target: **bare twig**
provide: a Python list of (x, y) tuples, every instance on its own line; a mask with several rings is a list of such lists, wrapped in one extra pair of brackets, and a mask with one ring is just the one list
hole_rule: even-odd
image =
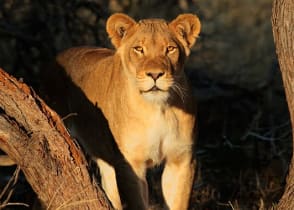
[(17, 182), (19, 175), (20, 171), (20, 167), (18, 165), (14, 172), (12, 176), (9, 180), (7, 184), (5, 186), (0, 195), (0, 200), (2, 200), (2, 197), (3, 199), (6, 194), (7, 196), (3, 202), (1, 203), (0, 208), (0, 209), (8, 205), (12, 205), (15, 203), (9, 203), (9, 201), (14, 191), (15, 185)]

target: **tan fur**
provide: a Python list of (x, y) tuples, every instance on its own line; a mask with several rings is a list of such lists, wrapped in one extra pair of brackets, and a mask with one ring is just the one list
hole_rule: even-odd
[[(94, 124), (89, 125), (100, 131), (105, 124), (92, 120), (88, 112), (88, 119), (83, 119), (85, 124), (77, 122), (72, 127), (76, 131), (76, 135), (90, 154), (94, 153), (101, 171), (102, 184), (107, 194), (116, 209), (148, 209), (148, 192), (146, 178), (146, 168), (165, 162), (165, 167), (162, 177), (162, 188), (167, 210), (183, 210), (188, 208), (188, 203), (194, 176), (195, 164), (193, 154), (195, 119), (194, 111), (195, 107), (189, 89), (183, 69), (184, 62), (200, 31), (200, 23), (197, 17), (191, 14), (180, 15), (170, 23), (160, 19), (148, 19), (137, 22), (123, 14), (114, 14), (108, 19), (106, 29), (116, 50), (96, 48), (73, 48), (65, 51), (58, 56), (57, 61), (64, 69), (73, 82), (96, 108), (100, 109), (106, 119), (118, 149), (115, 153), (106, 139), (112, 137), (106, 133), (98, 135), (90, 134), (87, 120)], [(71, 106), (85, 102), (71, 100)], [(95, 154), (95, 149), (101, 151), (103, 155)], [(100, 146), (94, 146), (98, 141), (98, 136), (103, 139), (99, 140)], [(121, 156), (115, 155), (121, 152)]]

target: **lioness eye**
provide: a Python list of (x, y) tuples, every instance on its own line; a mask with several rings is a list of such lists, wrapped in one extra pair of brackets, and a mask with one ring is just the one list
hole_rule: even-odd
[(176, 49), (176, 47), (172, 46), (168, 46), (167, 49), (167, 53), (171, 53), (175, 51)]
[(140, 46), (136, 46), (135, 48), (134, 46), (134, 50), (139, 53), (143, 54), (144, 53), (143, 49), (144, 48)]

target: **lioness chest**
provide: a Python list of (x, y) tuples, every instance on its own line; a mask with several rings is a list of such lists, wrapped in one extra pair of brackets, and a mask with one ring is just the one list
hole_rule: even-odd
[(126, 120), (124, 125), (119, 136), (118, 144), (122, 152), (126, 157), (140, 162), (145, 162), (147, 167), (150, 167), (161, 163), (163, 160), (172, 156), (174, 157), (178, 155), (186, 146), (185, 142), (181, 140), (184, 138), (181, 132), (179, 124), (181, 120), (177, 115), (171, 108), (163, 109), (158, 108), (151, 113), (141, 113), (145, 110), (141, 110), (140, 116), (129, 116), (132, 118), (137, 118), (133, 120)]

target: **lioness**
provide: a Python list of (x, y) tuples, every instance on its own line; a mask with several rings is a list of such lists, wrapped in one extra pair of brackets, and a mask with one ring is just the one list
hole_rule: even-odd
[(77, 90), (84, 98), (80, 100), (71, 87), (62, 99), (68, 98), (69, 111), (78, 113), (76, 117), (69, 117), (67, 120), (72, 133), (82, 144), (85, 148), (97, 161), (100, 170), (102, 181), (102, 186), (116, 210), (124, 208), (138, 210), (148, 209), (148, 191), (146, 179), (146, 169), (164, 162), (165, 166), (162, 176), (162, 190), (167, 210), (183, 210), (188, 208), (189, 198), (193, 181), (195, 166), (195, 160), (193, 156), (195, 121), (194, 109), (195, 108), (183, 69), (185, 61), (200, 31), (200, 20), (193, 14), (182, 14), (169, 23), (161, 19), (147, 19), (137, 22), (125, 14), (113, 14), (107, 21), (106, 28), (115, 50), (85, 47), (72, 48), (61, 53), (57, 58), (57, 63), (63, 68)]

